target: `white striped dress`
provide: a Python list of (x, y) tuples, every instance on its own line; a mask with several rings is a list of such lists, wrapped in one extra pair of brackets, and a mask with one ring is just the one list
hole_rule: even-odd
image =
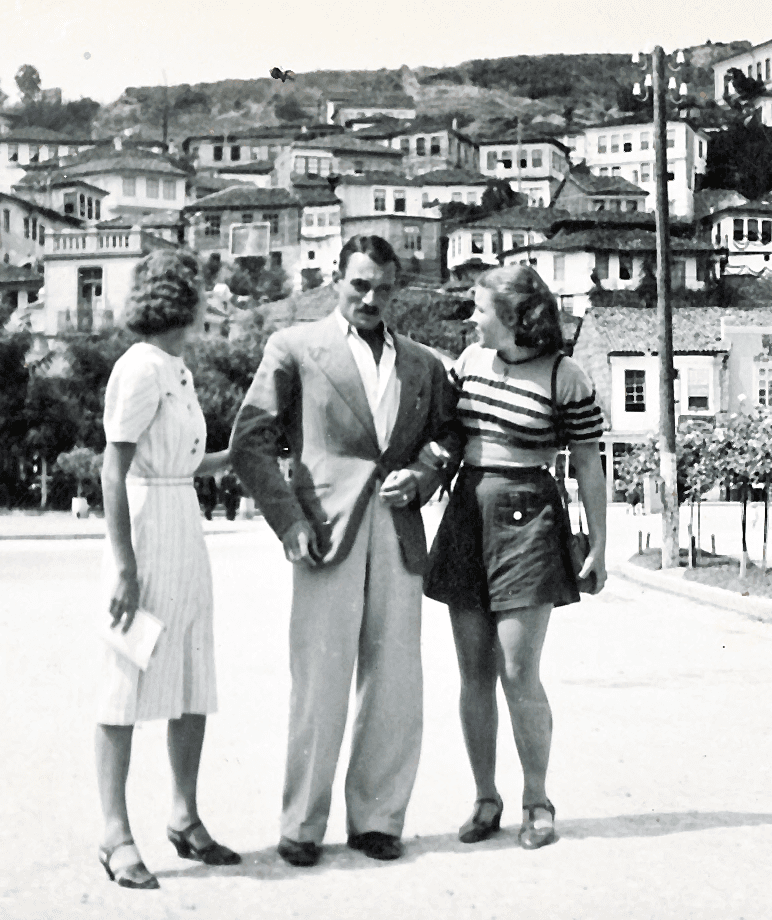
[[(166, 624), (147, 669), (143, 672), (105, 646), (104, 678), (98, 713), (99, 723), (129, 725), (141, 720), (178, 718), (185, 713), (207, 714), (216, 711), (211, 570), (192, 478), (205, 453), (206, 424), (193, 388), (192, 376), (181, 358), (175, 357), (146, 342), (133, 345), (116, 363), (106, 389), (104, 423), (107, 441), (136, 443), (136, 452), (127, 477), (133, 548), (137, 560), (141, 606)], [(105, 596), (109, 597), (116, 579), (114, 556), (108, 544), (105, 560)]]
[[(467, 464), (480, 467), (554, 465), (558, 446), (552, 417), (551, 398), (551, 379), (555, 356), (549, 355), (511, 366), (499, 358), (495, 350), (474, 343), (461, 354), (452, 372), (460, 391), (458, 410), (466, 437), (464, 460)], [(561, 408), (569, 444), (597, 441), (603, 436), (603, 418), (591, 383), (579, 365), (569, 357), (564, 357), (558, 369), (556, 388), (557, 403)]]

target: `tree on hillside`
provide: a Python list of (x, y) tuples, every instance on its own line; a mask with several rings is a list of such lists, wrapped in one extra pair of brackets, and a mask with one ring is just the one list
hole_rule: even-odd
[(40, 94), (41, 86), (41, 79), (38, 71), (33, 65), (27, 64), (20, 66), (15, 75), (15, 81), (24, 105), (37, 99)]
[(750, 199), (758, 199), (772, 190), (772, 129), (763, 125), (758, 118), (753, 117), (747, 123), (740, 117), (730, 127), (713, 135), (708, 149), (706, 173), (703, 183), (703, 189), (734, 189)]
[(18, 111), (20, 126), (36, 126), (74, 136), (90, 137), (94, 120), (101, 109), (101, 105), (88, 97), (79, 100), (65, 103), (58, 100), (37, 99), (24, 103)]
[(284, 122), (298, 122), (307, 119), (307, 113), (295, 96), (289, 95), (285, 97), (277, 96), (273, 106), (276, 117)]

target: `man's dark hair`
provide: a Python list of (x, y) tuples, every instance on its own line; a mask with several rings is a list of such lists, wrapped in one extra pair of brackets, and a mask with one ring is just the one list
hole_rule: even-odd
[(372, 235), (355, 235), (348, 240), (341, 250), (338, 269), (341, 277), (345, 277), (347, 266), (351, 255), (358, 252), (366, 255), (379, 266), (384, 266), (392, 262), (395, 266), (398, 277), (401, 270), (400, 261), (390, 243), (378, 236)]

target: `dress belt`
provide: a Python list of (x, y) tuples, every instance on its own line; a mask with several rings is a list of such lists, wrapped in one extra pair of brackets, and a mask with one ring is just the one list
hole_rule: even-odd
[(193, 486), (194, 481), (192, 477), (141, 477), (130, 475), (126, 477), (127, 484), (154, 487), (170, 487)]

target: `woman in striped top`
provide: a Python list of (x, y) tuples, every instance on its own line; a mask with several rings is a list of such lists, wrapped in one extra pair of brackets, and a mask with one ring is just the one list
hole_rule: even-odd
[(198, 772), (207, 714), (216, 709), (210, 568), (192, 476), (211, 474), (227, 463), (228, 451), (205, 455), (206, 425), (181, 353), (189, 333), (203, 326), (204, 301), (199, 262), (192, 253), (163, 250), (152, 253), (136, 266), (133, 291), (126, 308), (125, 325), (143, 338), (116, 362), (106, 389), (104, 423), (107, 441), (102, 478), (108, 539), (106, 558), (109, 615), (114, 629), (128, 629), (141, 606), (165, 625), (145, 672), (106, 646), (96, 742), (98, 780), (106, 831), (98, 856), (110, 879), (129, 888), (159, 888), (158, 880), (145, 867), (134, 843), (126, 807), (126, 790), (134, 723), (144, 720), (167, 718), (173, 795), (168, 837), (180, 856), (215, 865), (239, 863), (239, 855), (212, 840), (199, 818), (196, 799)]
[[(477, 281), (473, 319), (480, 341), (466, 349), (454, 367), (459, 394), (458, 412), (464, 428), (463, 465), (433, 545), (425, 593), (449, 605), (461, 676), (461, 720), (477, 791), (473, 815), (458, 831), (462, 842), (482, 841), (499, 829), (503, 804), (494, 782), (497, 726), (496, 684), (501, 679), (524, 775), (523, 818), (519, 838), (522, 847), (532, 850), (554, 841), (554, 809), (544, 789), (553, 727), (551, 712), (539, 674), (541, 653), (552, 608), (580, 600), (568, 549), (570, 528), (555, 480), (550, 473), (563, 435), (569, 445), (588, 522), (591, 550), (578, 578), (590, 580), (596, 594), (605, 583), (605, 485), (598, 448), (603, 421), (591, 383), (573, 359), (563, 356), (559, 316), (555, 299), (534, 269), (521, 265), (490, 270)], [(553, 392), (561, 423), (553, 417)]]

